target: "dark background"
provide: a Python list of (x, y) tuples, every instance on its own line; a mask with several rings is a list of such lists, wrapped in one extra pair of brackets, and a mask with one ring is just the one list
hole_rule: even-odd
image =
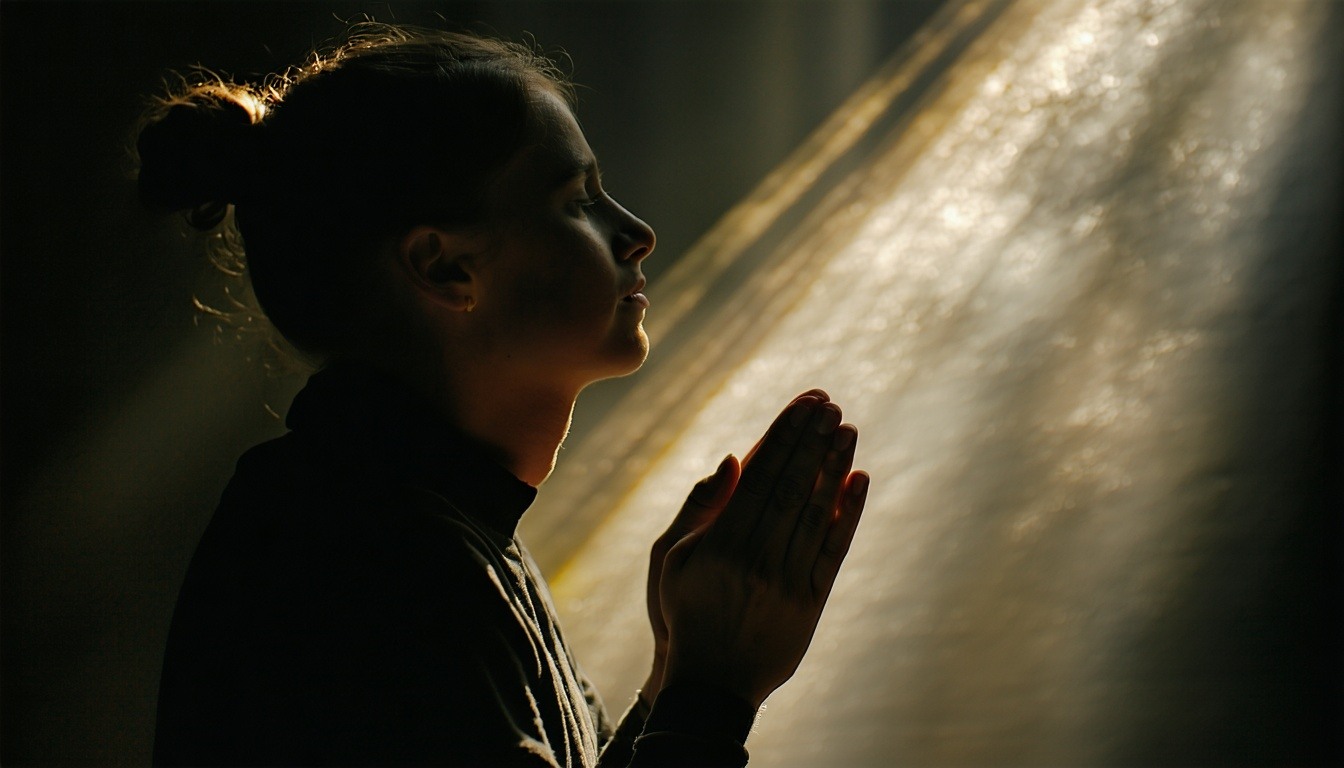
[(394, 3), (4, 2), (0, 4), (0, 187), (4, 207), (0, 231), (0, 437), (3, 441), (1, 565), (3, 582), (0, 763), (17, 764), (142, 764), (148, 761), (160, 654), (176, 590), (192, 548), (240, 451), (282, 429), (267, 407), (283, 413), (297, 380), (265, 374), (256, 342), (221, 339), (191, 306), (192, 295), (217, 296), (221, 283), (177, 221), (149, 216), (136, 205), (129, 150), (137, 117), (168, 72), (201, 64), (243, 80), (283, 69), (360, 17), (472, 29), (517, 39), (530, 32), (544, 49), (568, 51), (581, 92), (580, 116), (614, 195), (658, 230), (659, 250), (644, 266), (652, 281), (728, 208), (745, 194), (937, 9), (939, 1), (695, 0), (627, 2)]

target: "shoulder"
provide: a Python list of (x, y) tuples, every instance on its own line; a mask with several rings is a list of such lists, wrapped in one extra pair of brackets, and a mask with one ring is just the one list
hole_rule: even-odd
[(318, 447), (288, 435), (249, 449), (242, 457), (199, 544), (184, 589), (183, 600), (188, 602), (198, 590), (208, 589), (215, 607), (234, 604), (241, 613), (254, 612), (259, 603), (286, 604), (298, 621), (321, 610), (395, 616), (413, 603), (445, 611), (469, 610), (497, 594), (489, 568), (500, 548), (445, 499), (374, 468), (333, 460)]
[(285, 437), (259, 446), (245, 453), (199, 548), (181, 595), (165, 660), (160, 718), (165, 743), (193, 743), (207, 737), (230, 741), (241, 731), (251, 734), (257, 754), (321, 756), (308, 762), (340, 762), (374, 748), (417, 756), (458, 754), (474, 745), (516, 745), (516, 734), (535, 720), (528, 693), (535, 670), (534, 650), (508, 596), (508, 554), (444, 498), (380, 472), (328, 461), (316, 447)]
[(237, 668), (269, 669), (274, 680), (289, 679), (298, 687), (314, 687), (337, 669), (348, 680), (362, 668), (377, 669), (394, 679), (430, 664), (440, 671), (472, 657), (474, 650), (498, 644), (501, 631), (512, 638), (515, 622), (505, 585), (509, 575), (497, 547), (470, 526), (449, 502), (409, 485), (347, 467), (326, 465), (304, 445), (282, 438), (247, 451), (196, 551), (181, 589), (170, 635), (170, 661)]

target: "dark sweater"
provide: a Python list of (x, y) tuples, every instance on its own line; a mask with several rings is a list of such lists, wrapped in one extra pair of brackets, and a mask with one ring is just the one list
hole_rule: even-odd
[(536, 491), (490, 460), (471, 441), (428, 415), (432, 410), (399, 385), (367, 370), (346, 366), (316, 374), (292, 404), (288, 434), (245, 453), (191, 562), (174, 615), (164, 662), (154, 757), (158, 765), (517, 765), (522, 766), (741, 765), (752, 714), (744, 703), (703, 690), (667, 690), (658, 702), (636, 756), (633, 743), (644, 727), (643, 712), (631, 710), (617, 730), (569, 653), (541, 576), (514, 532)]

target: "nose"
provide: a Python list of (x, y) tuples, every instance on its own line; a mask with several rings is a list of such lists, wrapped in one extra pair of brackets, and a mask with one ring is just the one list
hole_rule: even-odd
[(618, 204), (620, 219), (616, 248), (616, 254), (619, 260), (639, 262), (652, 253), (656, 244), (656, 236), (654, 231), (649, 225), (622, 206)]

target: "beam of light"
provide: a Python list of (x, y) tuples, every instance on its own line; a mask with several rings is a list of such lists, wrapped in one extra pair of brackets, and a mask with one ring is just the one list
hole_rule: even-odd
[(151, 371), (129, 397), (104, 402), (81, 435), (26, 481), (16, 497), (12, 528), (7, 529), (6, 576), (22, 586), (3, 608), (22, 631), (6, 637), (7, 652), (22, 660), (4, 682), (23, 705), (15, 720), (18, 733), (7, 735), (16, 754), (43, 755), (43, 760), (84, 765), (148, 763), (159, 671), (170, 615), (183, 573), (239, 453), (249, 445), (282, 432), (282, 424), (257, 404), (288, 402), (299, 382), (274, 380), (252, 356), (261, 350), (256, 345), (201, 345), (196, 335), (183, 332), (158, 368)]
[[(1293, 455), (1273, 456), (1309, 431), (1310, 407), (1287, 396), (1247, 403), (1254, 366), (1280, 355), (1275, 381), (1299, 394), (1311, 388), (1312, 352), (1294, 339), (1325, 313), (1327, 271), (1308, 253), (1276, 245), (1296, 223), (1270, 220), (1291, 189), (1303, 127), (1337, 113), (1313, 91), (1316, 66), (1336, 44), (1328, 3), (1142, 0), (957, 3), (837, 115), (664, 282), (649, 316), (656, 357), (548, 482), (530, 541), (544, 559), (573, 553), (552, 583), (580, 660), (614, 700), (643, 680), (650, 649), (642, 598), (647, 549), (690, 489), (730, 449), (742, 455), (784, 402), (808, 386), (825, 386), (861, 430), (859, 463), (875, 477), (868, 513), (803, 668), (772, 700), (750, 742), (754, 760), (773, 766), (1084, 764), (1133, 761), (1147, 745), (1167, 763), (1196, 753), (1162, 752), (1162, 733), (1198, 746), (1240, 737), (1244, 689), (1200, 691), (1269, 649), (1251, 637), (1214, 637), (1236, 609), (1202, 603), (1183, 616), (1191, 586), (1208, 587), (1211, 556), (1234, 559), (1228, 591), (1255, 590), (1274, 563), (1257, 541), (1278, 542), (1291, 522)], [(1180, 666), (1188, 635), (1211, 643), (1209, 663)], [(1274, 311), (1278, 289), (1295, 305), (1296, 321)], [(586, 539), (571, 532), (611, 509)]]

